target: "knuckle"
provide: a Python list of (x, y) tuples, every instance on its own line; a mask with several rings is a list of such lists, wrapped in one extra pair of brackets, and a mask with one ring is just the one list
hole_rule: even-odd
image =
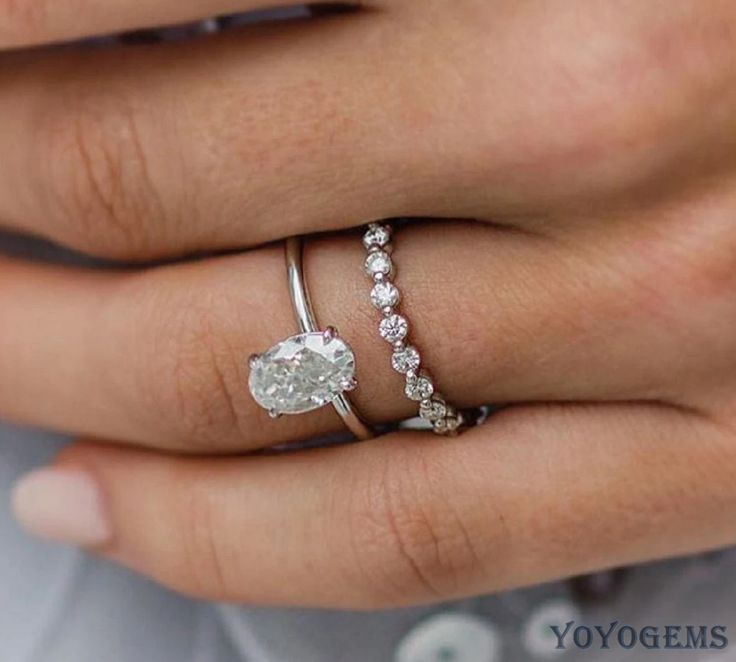
[[(734, 84), (733, 49), (732, 8), (713, 11), (710, 15), (685, 4), (666, 16), (644, 11), (635, 24), (628, 20), (599, 21), (600, 8), (591, 5), (591, 13), (581, 12), (587, 21), (595, 17), (601, 48), (591, 51), (560, 46), (561, 57), (551, 71), (542, 51), (533, 52), (524, 62), (526, 75), (547, 92), (542, 103), (519, 114), (519, 122), (524, 124), (525, 149), (534, 154), (522, 171), (549, 178), (550, 165), (566, 176), (584, 166), (587, 170), (582, 176), (597, 184), (602, 176), (619, 185), (638, 182), (643, 177), (662, 177), (677, 161), (685, 148), (691, 150), (693, 141), (722, 134), (712, 128), (731, 131), (731, 118), (727, 114), (711, 112), (713, 98), (720, 98)], [(495, 119), (486, 113), (473, 116), (464, 142), (456, 141), (472, 158), (478, 176), (496, 175), (487, 166), (499, 162), (498, 141), (486, 142), (481, 136), (496, 136)], [(475, 68), (465, 80), (461, 89), (464, 95), (469, 85), (489, 99), (496, 93), (495, 80), (488, 78), (487, 70)], [(722, 146), (714, 144), (704, 159), (723, 158)]]
[(151, 177), (150, 157), (145, 150), (141, 134), (141, 116), (121, 94), (84, 93), (72, 85), (58, 96), (56, 102), (40, 114), (35, 132), (44, 188), (42, 196), (55, 216), (61, 216), (63, 224), (55, 224), (62, 235), (58, 238), (82, 250), (106, 257), (116, 258), (154, 255), (157, 236), (165, 212), (154, 181)]
[[(210, 450), (232, 443), (240, 448), (244, 438), (244, 421), (246, 414), (242, 402), (243, 366), (227, 340), (227, 305), (220, 305), (219, 300), (198, 297), (195, 301), (196, 294), (167, 315), (159, 315), (159, 323), (153, 326), (154, 341), (149, 344), (153, 352), (144, 357), (144, 364), (139, 372), (147, 377), (142, 380), (141, 387), (149, 396), (146, 400), (152, 403), (151, 415), (164, 422), (166, 429), (165, 436), (171, 438), (174, 445), (195, 449)], [(165, 376), (164, 381), (148, 379), (152, 370)]]
[(632, 147), (659, 148), (660, 153), (680, 154), (682, 140), (691, 140), (694, 135), (716, 119), (701, 110), (704, 104), (733, 80), (731, 49), (733, 40), (722, 28), (723, 12), (716, 12), (713, 17), (693, 17), (689, 11), (674, 13), (663, 20), (645, 21), (634, 30), (632, 47), (632, 34), (628, 27), (613, 33), (615, 47), (598, 62), (591, 73), (599, 80), (607, 80), (611, 83), (603, 88), (590, 85), (594, 91), (580, 109), (588, 116), (591, 109), (597, 110), (601, 123), (591, 128), (600, 131), (595, 138), (588, 133), (591, 142), (605, 148), (600, 154), (604, 158), (610, 158), (612, 148), (623, 154)]
[[(628, 269), (624, 284), (633, 294), (631, 304), (648, 317), (676, 321), (678, 329), (692, 333), (709, 335), (726, 320), (736, 320), (736, 308), (732, 295), (736, 282), (736, 270), (733, 264), (733, 256), (736, 252), (736, 242), (730, 227), (730, 221), (721, 209), (712, 210), (712, 201), (697, 201), (693, 204), (678, 205), (661, 213), (659, 228), (654, 236), (635, 245), (630, 257), (623, 265)], [(691, 218), (698, 218), (698, 224), (691, 223)]]
[[(730, 213), (726, 214), (719, 210), (715, 216), (706, 211), (699, 213), (699, 223), (694, 227), (684, 228), (680, 234), (680, 240), (684, 245), (686, 254), (679, 260), (672, 260), (675, 264), (679, 263), (680, 269), (679, 275), (672, 273), (672, 279), (690, 292), (693, 301), (725, 303), (730, 303), (736, 283), (736, 269), (733, 258), (736, 253), (736, 236), (731, 227)], [(736, 315), (736, 308), (729, 306), (731, 313)]]
[(461, 516), (446, 499), (440, 497), (436, 489), (442, 469), (427, 462), (428, 458), (399, 451), (401, 456), (388, 459), (375, 479), (366, 485), (357, 484), (351, 499), (352, 547), (360, 573), (360, 583), (372, 592), (371, 601), (383, 606), (398, 606), (419, 600), (445, 600), (457, 595), (470, 577), (478, 575), (480, 563), (473, 540)]
[(181, 567), (175, 568), (172, 574), (183, 584), (182, 589), (191, 594), (211, 599), (228, 600), (235, 589), (229, 577), (228, 569), (234, 559), (233, 550), (224, 544), (226, 538), (219, 522), (219, 508), (207, 486), (200, 486), (197, 481), (188, 480), (178, 491), (182, 497), (177, 509), (181, 512), (181, 519), (183, 538), (182, 544)]

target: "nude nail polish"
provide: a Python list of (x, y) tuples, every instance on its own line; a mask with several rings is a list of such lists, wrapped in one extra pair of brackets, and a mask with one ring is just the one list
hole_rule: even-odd
[(57, 542), (76, 546), (87, 547), (103, 545), (110, 540), (112, 533), (110, 521), (107, 514), (101, 489), (93, 476), (83, 470), (60, 468), (47, 468), (34, 471), (21, 478), (14, 487), (12, 497), (12, 508), (18, 523), (28, 532), (38, 537)]

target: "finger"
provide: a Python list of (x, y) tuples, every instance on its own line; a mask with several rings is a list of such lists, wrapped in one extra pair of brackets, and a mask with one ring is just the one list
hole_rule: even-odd
[(237, 460), (180, 459), (95, 445), (78, 445), (65, 453), (55, 472), (32, 476), (16, 493), (16, 513), (32, 532), (90, 545), (99, 552), (181, 591), (208, 598), (241, 602), (349, 608), (379, 608), (450, 599), (531, 584), (620, 565), (715, 548), (733, 542), (736, 532), (731, 514), (736, 500), (730, 469), (734, 448), (732, 432), (702, 419), (654, 406), (581, 406), (511, 409), (459, 438), (440, 441), (430, 435), (396, 434), (366, 444), (293, 454)]
[(261, 8), (265, 5), (272, 7), (287, 6), (295, 4), (289, 0), (223, 0), (193, 0), (183, 3), (172, 0), (159, 0), (143, 3), (126, 0), (111, 2), (104, 0), (63, 0), (59, 1), (41, 0), (16, 0), (0, 4), (0, 49), (16, 48), (126, 31), (134, 29), (149, 28), (185, 23), (217, 16)]
[[(392, 26), (382, 15), (357, 15), (319, 21), (319, 28), (304, 23), (253, 28), (192, 43), (122, 49), (41, 54), (6, 55), (0, 72), (0, 217), (7, 224), (98, 255), (137, 259), (256, 244), (291, 235), (358, 224), (366, 219), (401, 215), (406, 209), (406, 172), (425, 158), (412, 133), (404, 133), (401, 100), (410, 89), (394, 94), (409, 72), (397, 47), (391, 45)], [(390, 67), (395, 80), (387, 86), (383, 67)]]
[[(445, 15), (452, 3), (396, 3), (390, 12), (368, 12), (326, 21), (259, 28), (183, 45), (127, 49), (5, 56), (0, 72), (0, 220), (95, 253), (130, 259), (252, 245), (300, 233), (353, 226), (367, 218), (423, 216), (505, 219), (515, 225), (539, 218), (554, 221), (572, 214), (588, 219), (591, 212), (651, 205), (674, 186), (703, 186), (734, 161), (727, 136), (733, 134), (732, 85), (732, 44), (723, 26), (730, 22), (734, 3), (718, 1), (706, 16), (693, 2), (682, 1), (665, 14), (649, 3), (628, 3), (628, 12), (607, 12), (604, 3), (583, 3), (576, 11), (549, 14), (544, 3), (496, 3), (491, 10)], [(601, 32), (594, 51), (572, 47), (581, 24)], [(460, 41), (448, 26), (460, 25), (467, 38)], [(697, 150), (699, 159), (682, 159)], [(703, 53), (693, 60), (682, 53)]]
[[(4, 418), (93, 436), (194, 451), (233, 451), (296, 440), (344, 429), (332, 408), (272, 421), (248, 394), (248, 357), (297, 332), (287, 292), (283, 248), (278, 246), (249, 253), (158, 268), (139, 273), (76, 271), (6, 262), (1, 265), (0, 309), (5, 323), (0, 326), (0, 369), (5, 387), (0, 390), (0, 413)], [(547, 240), (475, 224), (449, 224), (428, 229), (419, 225), (396, 231), (394, 261), (412, 338), (441, 392), (458, 406), (539, 400), (650, 399), (690, 404), (689, 384), (706, 396), (725, 383), (719, 361), (726, 365), (728, 347), (702, 358), (697, 347), (715, 347), (709, 336), (715, 319), (729, 319), (723, 301), (731, 291), (718, 286), (716, 296), (702, 288), (693, 294), (699, 303), (673, 297), (667, 269), (682, 279), (681, 264), (647, 254), (625, 262), (616, 249), (587, 250), (584, 256)], [(362, 271), (364, 252), (359, 235), (311, 241), (305, 255), (306, 276), (320, 325), (335, 325), (357, 355), (358, 388), (352, 395), (358, 409), (372, 422), (392, 421), (417, 411), (403, 394), (403, 377), (390, 368), (391, 348), (376, 333), (380, 315), (369, 303), (370, 283)], [(692, 352), (682, 353), (682, 337), (688, 337)]]

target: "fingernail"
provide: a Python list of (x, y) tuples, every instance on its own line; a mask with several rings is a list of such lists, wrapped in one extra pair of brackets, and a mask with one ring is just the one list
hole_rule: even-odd
[(52, 468), (34, 471), (21, 478), (14, 487), (12, 497), (12, 508), (18, 523), (28, 532), (38, 537), (66, 544), (84, 547), (102, 545), (110, 540), (112, 531), (100, 488), (95, 479), (88, 473), (80, 470)]

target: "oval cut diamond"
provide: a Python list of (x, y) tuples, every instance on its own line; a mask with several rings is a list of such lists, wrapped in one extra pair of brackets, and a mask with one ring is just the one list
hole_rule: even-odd
[(249, 379), (249, 390), (258, 404), (275, 414), (298, 414), (313, 410), (329, 403), (352, 386), (355, 372), (355, 359), (352, 349), (338, 336), (324, 332), (312, 332), (293, 336), (279, 343), (252, 361)]

